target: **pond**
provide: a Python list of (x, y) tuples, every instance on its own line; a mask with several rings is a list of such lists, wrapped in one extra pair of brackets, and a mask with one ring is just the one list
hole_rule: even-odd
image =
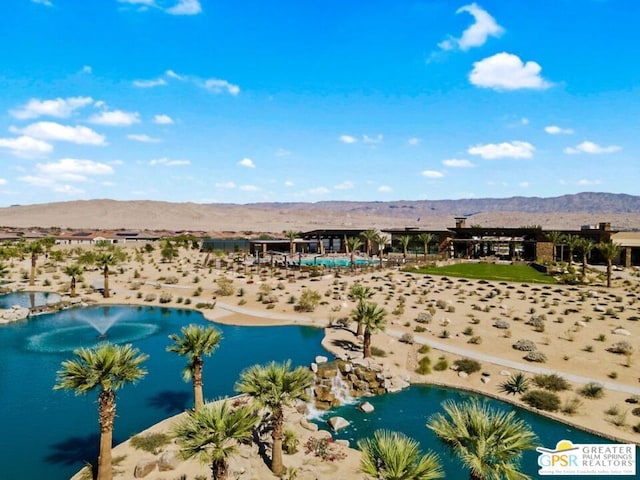
[(0, 309), (6, 309), (16, 305), (23, 307), (36, 307), (45, 305), (58, 303), (61, 298), (59, 294), (51, 292), (23, 291), (21, 292), (16, 292), (0, 295)]
[[(118, 443), (165, 418), (192, 407), (192, 388), (181, 379), (185, 360), (176, 354), (166, 352), (169, 334), (179, 332), (181, 326), (191, 323), (209, 324), (200, 313), (186, 310), (149, 307), (112, 306), (71, 309), (0, 327), (0, 422), (5, 440), (0, 451), (1, 477), (7, 479), (68, 478), (98, 455), (97, 392), (78, 397), (69, 392), (52, 390), (62, 361), (73, 357), (72, 349), (97, 343), (103, 330), (113, 342), (129, 342), (150, 356), (145, 365), (149, 373), (140, 383), (126, 387), (118, 392), (114, 441)], [(277, 327), (248, 327), (216, 325), (222, 332), (223, 339), (218, 350), (204, 361), (204, 390), (206, 400), (234, 394), (233, 386), (242, 369), (254, 364), (291, 359), (294, 365), (308, 364), (316, 355), (325, 353), (320, 345), (323, 334), (321, 329), (297, 326)]]

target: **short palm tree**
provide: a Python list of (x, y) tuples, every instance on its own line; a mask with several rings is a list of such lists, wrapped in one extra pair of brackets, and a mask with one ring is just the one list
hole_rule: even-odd
[(96, 251), (90, 251), (86, 252), (80, 256), (79, 261), (80, 263), (91, 264), (95, 265), (102, 270), (104, 282), (103, 294), (104, 298), (110, 298), (109, 281), (109, 267), (117, 265), (126, 259), (126, 254), (123, 250), (105, 242), (103, 242), (96, 245)]
[(403, 235), (398, 238), (403, 250), (403, 260), (406, 262), (407, 257), (408, 253), (408, 247), (411, 240), (412, 239), (410, 235)]
[(444, 413), (437, 413), (430, 418), (427, 427), (459, 457), (464, 466), (470, 470), (470, 480), (490, 480), (506, 478), (516, 480), (527, 480), (529, 476), (519, 471), (519, 462), (524, 450), (534, 449), (537, 438), (528, 425), (515, 417), (515, 411), (508, 412), (500, 411), (476, 400), (472, 400), (460, 404), (449, 400), (443, 404)]
[[(564, 235), (560, 232), (556, 231), (552, 231), (547, 233), (547, 237), (552, 244), (552, 260), (555, 261), (556, 259), (556, 246), (564, 244)], [(562, 254), (560, 258), (562, 261)]]
[(582, 241), (582, 237), (575, 235), (566, 235), (565, 239), (569, 252), (569, 266), (571, 266), (573, 262), (573, 254), (575, 250), (579, 247)]
[(355, 269), (355, 253), (362, 245), (362, 240), (358, 237), (348, 237), (345, 244), (347, 249), (350, 254), (350, 263), (351, 269)]
[[(374, 292), (370, 287), (363, 285), (359, 283), (355, 283), (350, 289), (348, 294), (351, 299), (358, 302), (358, 305), (362, 304), (366, 300), (372, 297)], [(363, 335), (364, 331), (364, 324), (358, 321), (358, 325), (356, 333), (357, 336)]]
[(285, 237), (289, 240), (290, 245), (290, 254), (292, 257), (295, 253), (295, 245), (294, 240), (299, 237), (300, 233), (300, 232), (293, 230), (289, 230), (284, 232)]
[(423, 245), (424, 257), (425, 262), (427, 259), (429, 249), (429, 245), (434, 239), (434, 235), (430, 233), (422, 233), (417, 236), (418, 240), (422, 242)]
[(64, 269), (64, 273), (71, 278), (70, 287), (70, 296), (75, 298), (76, 294), (76, 284), (77, 278), (83, 273), (83, 269), (80, 265), (76, 264), (67, 265)]
[(203, 356), (210, 356), (217, 348), (222, 338), (221, 332), (215, 328), (211, 326), (204, 327), (199, 325), (192, 324), (181, 328), (181, 335), (175, 334), (168, 335), (174, 343), (167, 347), (167, 351), (176, 353), (188, 358), (186, 366), (183, 372), (184, 381), (192, 380), (193, 384), (194, 400), (194, 408), (196, 411), (204, 407), (203, 384)]
[(42, 244), (39, 240), (35, 240), (30, 242), (25, 245), (24, 251), (30, 255), (31, 261), (31, 265), (29, 279), (29, 285), (31, 286), (35, 285), (35, 278), (37, 262), (38, 256), (44, 253), (44, 249)]
[(100, 446), (98, 462), (98, 480), (111, 480), (113, 476), (112, 465), (112, 441), (115, 415), (116, 411), (116, 391), (128, 384), (137, 382), (146, 375), (146, 370), (140, 366), (149, 357), (130, 345), (116, 345), (106, 342), (92, 348), (82, 348), (75, 351), (76, 359), (63, 361), (61, 370), (57, 371), (57, 382), (53, 389), (65, 389), (74, 391), (78, 395), (86, 394), (95, 389), (99, 389), (98, 400), (98, 411), (100, 430)]
[(245, 405), (230, 409), (228, 401), (220, 401), (195, 411), (189, 411), (186, 417), (173, 428), (182, 455), (186, 458), (196, 457), (203, 463), (210, 464), (213, 480), (223, 480), (228, 478), (228, 462), (230, 457), (237, 453), (239, 443), (251, 440), (252, 431), (258, 420), (258, 416), (253, 408)]
[(376, 230), (367, 230), (360, 233), (361, 237), (365, 240), (365, 244), (366, 252), (367, 256), (370, 257), (372, 252), (372, 245), (375, 240), (376, 240), (378, 233)]
[(581, 238), (578, 246), (581, 251), (582, 257), (582, 272), (583, 282), (586, 277), (586, 272), (588, 259), (592, 251), (597, 245), (590, 239), (585, 238)]
[(401, 433), (384, 430), (377, 430), (372, 438), (361, 440), (357, 444), (362, 453), (361, 468), (366, 475), (379, 480), (430, 480), (444, 477), (438, 456), (434, 453), (422, 455), (418, 442)]
[(272, 362), (266, 365), (257, 365), (250, 367), (241, 373), (239, 381), (235, 385), (236, 391), (253, 397), (261, 407), (265, 408), (271, 412), (272, 432), (272, 449), (271, 470), (277, 476), (282, 474), (283, 470), (282, 446), (284, 417), (284, 407), (293, 405), (300, 400), (308, 401), (307, 392), (313, 384), (313, 376), (311, 371), (303, 367), (298, 367), (292, 370), (290, 361), (283, 363)]
[(359, 323), (359, 331), (361, 323), (364, 329), (363, 336), (363, 353), (365, 358), (371, 357), (371, 342), (372, 334), (379, 330), (384, 330), (386, 325), (386, 311), (375, 303), (371, 302), (360, 302), (357, 306), (352, 315), (354, 320)]
[(620, 244), (609, 241), (602, 241), (597, 244), (598, 249), (605, 260), (607, 265), (606, 278), (607, 276), (607, 287), (610, 288), (611, 286), (612, 272), (612, 264), (615, 259), (619, 256), (622, 248)]
[(383, 260), (385, 247), (386, 245), (389, 241), (389, 236), (381, 233), (379, 234), (378, 234), (375, 240), (376, 243), (378, 248), (378, 254), (380, 259), (379, 268), (382, 269), (383, 267)]
[(499, 389), (501, 392), (514, 395), (519, 394), (525, 393), (529, 389), (530, 383), (529, 379), (521, 372), (512, 375), (504, 382), (500, 384)]

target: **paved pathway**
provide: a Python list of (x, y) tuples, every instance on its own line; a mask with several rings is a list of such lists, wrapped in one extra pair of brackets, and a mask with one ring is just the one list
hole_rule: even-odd
[[(576, 383), (585, 384), (592, 382), (599, 383), (609, 390), (623, 392), (633, 394), (640, 395), (640, 387), (636, 387), (629, 385), (620, 384), (563, 372), (530, 364), (526, 364), (469, 350), (464, 348), (457, 347), (446, 343), (434, 341), (423, 336), (414, 335), (414, 340), (418, 343), (428, 345), (435, 349), (469, 358), (536, 374), (557, 374), (561, 375), (568, 380)], [(405, 332), (399, 330), (387, 328), (384, 332), (396, 338), (400, 338)]]

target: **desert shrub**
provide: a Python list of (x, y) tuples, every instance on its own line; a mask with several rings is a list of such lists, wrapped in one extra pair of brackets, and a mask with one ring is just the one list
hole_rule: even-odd
[(633, 353), (634, 349), (630, 342), (624, 340), (617, 342), (607, 349), (609, 352), (617, 354), (624, 354), (624, 355), (628, 354)]
[(511, 375), (505, 382), (500, 384), (499, 389), (501, 392), (514, 395), (519, 394), (523, 394), (529, 389), (530, 381), (523, 373), (519, 372)]
[(512, 346), (514, 349), (522, 351), (532, 351), (537, 350), (536, 344), (532, 341), (527, 339), (519, 339), (519, 340), (515, 342)]
[(372, 346), (371, 347), (371, 352), (372, 356), (379, 357), (386, 357), (386, 351), (378, 347)]
[(560, 406), (560, 399), (558, 395), (554, 393), (542, 390), (532, 390), (523, 395), (522, 400), (530, 406), (537, 409), (554, 412), (558, 410)]
[(561, 411), (566, 414), (571, 415), (575, 414), (583, 404), (583, 403), (578, 397), (574, 396), (573, 397), (564, 401), (561, 408)]
[(587, 398), (594, 399), (598, 399), (604, 397), (604, 386), (596, 382), (588, 382), (583, 388), (578, 391), (583, 396)]
[(526, 355), (523, 358), (528, 361), (539, 363), (545, 363), (547, 359), (547, 355), (540, 351), (534, 350), (535, 351), (531, 351)]
[(178, 278), (174, 276), (170, 276), (164, 279), (164, 283), (169, 284), (177, 284), (178, 282)]
[(473, 336), (466, 342), (469, 344), (473, 344), (478, 345), (482, 344), (482, 337), (480, 336)]
[(419, 325), (414, 328), (414, 332), (418, 333), (422, 333), (426, 331), (426, 328), (420, 325)]
[(508, 323), (507, 321), (500, 319), (499, 319), (495, 321), (493, 325), (495, 328), (502, 329), (509, 329), (510, 327), (509, 321)]
[(459, 359), (454, 362), (457, 371), (461, 371), (470, 374), (474, 373), (481, 370), (481, 365), (478, 361), (471, 359)]
[(138, 292), (137, 291), (136, 298), (141, 299), (143, 296), (142, 292)]
[(234, 291), (233, 284), (233, 280), (227, 277), (223, 276), (216, 279), (216, 284), (218, 288), (216, 291), (216, 294), (222, 296), (229, 296), (233, 295)]
[(426, 354), (430, 352), (431, 351), (431, 347), (430, 346), (425, 344), (426, 345), (421, 345), (417, 352), (420, 354)]
[(295, 306), (295, 311), (306, 312), (313, 312), (320, 302), (321, 296), (318, 292), (313, 290), (308, 289), (303, 291), (298, 302)]
[(431, 361), (429, 356), (424, 356), (420, 360), (419, 359), (418, 366), (415, 371), (419, 374), (423, 375), (430, 374), (431, 372)]
[(131, 446), (139, 450), (142, 450), (153, 454), (157, 454), (165, 446), (170, 443), (171, 439), (170, 436), (164, 433), (148, 433), (144, 434), (141, 434), (131, 437), (130, 442)]
[(184, 303), (186, 305), (190, 305), (192, 302), (190, 298), (185, 298)]
[(424, 312), (420, 312), (422, 313), (419, 313), (415, 320), (417, 322), (423, 324), (428, 324), (432, 322), (432, 316), (430, 313)]
[(147, 302), (151, 302), (156, 300), (156, 298), (157, 298), (155, 293), (149, 293), (144, 296), (144, 301)]
[(159, 299), (159, 303), (163, 304), (170, 303), (172, 300), (172, 294), (167, 292), (163, 292), (160, 296)]
[(543, 317), (541, 316), (534, 316), (529, 319), (526, 323), (528, 325), (532, 326), (536, 332), (544, 332), (545, 328), (545, 322)]
[(410, 333), (405, 333), (400, 337), (399, 341), (403, 343), (409, 344), (413, 344), (414, 342), (414, 338), (412, 334)]
[(282, 446), (285, 454), (292, 454), (296, 453), (299, 442), (299, 438), (293, 430), (289, 429), (285, 429), (283, 433)]
[(462, 331), (463, 335), (470, 336), (472, 336), (474, 332), (473, 328), (471, 327), (467, 327)]
[(195, 305), (197, 309), (213, 309), (215, 306), (215, 302), (211, 303), (203, 302), (199, 302)]
[(449, 363), (446, 357), (439, 357), (438, 361), (437, 361), (433, 367), (434, 370), (439, 371), (443, 371), (448, 369), (449, 367)]
[(568, 381), (564, 378), (556, 374), (538, 374), (533, 377), (533, 382), (539, 387), (554, 392), (569, 390), (572, 388)]

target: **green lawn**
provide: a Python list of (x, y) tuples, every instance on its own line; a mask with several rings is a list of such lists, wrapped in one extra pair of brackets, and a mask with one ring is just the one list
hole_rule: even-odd
[(538, 271), (527, 265), (488, 264), (486, 263), (462, 263), (441, 267), (427, 267), (408, 269), (407, 270), (412, 272), (426, 274), (488, 280), (511, 281), (515, 282), (557, 284), (554, 278)]

